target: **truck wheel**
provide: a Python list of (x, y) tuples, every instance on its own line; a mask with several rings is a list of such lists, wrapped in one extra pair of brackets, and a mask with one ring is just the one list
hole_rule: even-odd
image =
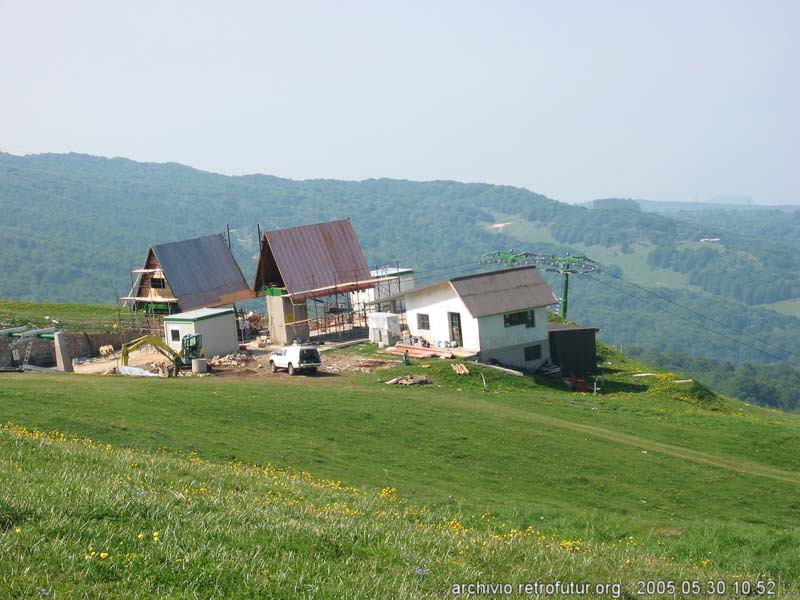
[(269, 366), (270, 364), (270, 369), (272, 373), (276, 373), (277, 372), (277, 368), (275, 365), (274, 361), (270, 361)]
[(309, 374), (313, 375), (317, 373), (317, 367), (312, 367), (308, 369)]
[(295, 374), (295, 370), (292, 364), (293, 363), (289, 363), (287, 369), (288, 373), (290, 376)]

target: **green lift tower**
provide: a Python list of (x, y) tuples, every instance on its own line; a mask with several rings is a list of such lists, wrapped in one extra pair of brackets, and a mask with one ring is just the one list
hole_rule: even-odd
[(516, 252), (512, 249), (508, 251), (497, 251), (485, 254), (481, 258), (481, 264), (504, 264), (511, 267), (529, 265), (543, 266), (545, 271), (562, 273), (562, 290), (560, 308), (562, 319), (567, 317), (569, 291), (569, 274), (581, 274), (595, 272), (599, 270), (598, 264), (585, 256), (572, 256), (568, 254), (564, 256), (537, 254), (526, 252)]

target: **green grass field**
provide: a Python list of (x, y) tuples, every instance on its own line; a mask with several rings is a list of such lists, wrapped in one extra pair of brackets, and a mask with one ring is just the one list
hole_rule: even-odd
[(793, 298), (795, 299), (790, 299), (768, 304), (759, 305), (760, 308), (766, 308), (788, 316), (800, 317), (800, 298)]
[(141, 323), (144, 319), (137, 315), (133, 314), (127, 309), (121, 309), (114, 305), (103, 305), (81, 304), (20, 302), (0, 300), (0, 328), (8, 328), (22, 326), (26, 326), (35, 328), (56, 326), (63, 329), (70, 329), (78, 331), (106, 330), (119, 320), (123, 324), (132, 324)]
[[(309, 377), (235, 377), (144, 380), (120, 377), (14, 374), (0, 375), (0, 406), (9, 425), (0, 437), (0, 597), (33, 597), (37, 587), (68, 597), (108, 597), (135, 590), (143, 597), (331, 597), (441, 597), (447, 585), (459, 582), (565, 580), (620, 583), (626, 598), (636, 598), (638, 579), (724, 579), (730, 592), (735, 581), (774, 579), (787, 598), (797, 591), (800, 502), (800, 418), (723, 399), (680, 376), (647, 368), (606, 348), (604, 393), (595, 396), (485, 370), (489, 388), (485, 391), (478, 371), (458, 377), (442, 359), (367, 374)], [(406, 388), (381, 382), (404, 372), (426, 373), (435, 384)], [(66, 437), (28, 433), (17, 428), (65, 431)], [(95, 443), (69, 442), (69, 435), (91, 438)], [(231, 466), (232, 461), (278, 469)], [(369, 354), (371, 349), (357, 346), (346, 352)], [(491, 545), (508, 537), (510, 545)], [(149, 540), (159, 530), (160, 544)]]

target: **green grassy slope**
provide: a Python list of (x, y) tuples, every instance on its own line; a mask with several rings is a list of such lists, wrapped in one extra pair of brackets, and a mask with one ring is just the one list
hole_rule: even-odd
[[(767, 575), (793, 586), (800, 570), (792, 550), (800, 542), (798, 490), (800, 483), (800, 420), (796, 416), (750, 407), (714, 396), (696, 383), (678, 383), (682, 377), (663, 372), (641, 378), (632, 375), (648, 368), (606, 350), (607, 379), (603, 395), (578, 394), (486, 370), (490, 391), (484, 392), (477, 371), (465, 378), (453, 374), (446, 361), (429, 361), (434, 385), (400, 389), (381, 383), (390, 372), (309, 378), (303, 377), (142, 380), (113, 377), (38, 375), (4, 375), (0, 387), (4, 418), (25, 426), (66, 431), (115, 445), (151, 451), (166, 447), (217, 462), (235, 460), (311, 471), (316, 476), (371, 489), (396, 488), (400, 496), (437, 514), (462, 515), (465, 520), (487, 512), (495, 522), (520, 531), (532, 527), (549, 538), (580, 539), (612, 556), (633, 537), (636, 557), (658, 564), (657, 571), (675, 576), (711, 568), (725, 577)], [(596, 557), (583, 557), (583, 573), (612, 573)], [(2, 501), (16, 505), (22, 500), (9, 490)], [(419, 364), (393, 372), (422, 372)], [(573, 567), (562, 564), (552, 573), (568, 573)], [(634, 579), (624, 575), (629, 589)]]
[[(0, 461), (4, 485), (0, 490), (0, 590), (4, 597), (124, 598), (427, 598), (453, 596), (453, 585), (481, 582), (510, 584), (514, 593), (525, 596), (524, 584), (562, 582), (590, 583), (593, 598), (633, 598), (642, 587), (637, 580), (676, 579), (679, 591), (688, 581), (708, 590), (708, 581), (726, 581), (726, 573), (702, 558), (697, 565), (679, 564), (663, 554), (647, 554), (632, 535), (612, 543), (597, 543), (542, 531), (533, 526), (517, 529), (489, 514), (472, 515), (428, 508), (408, 502), (393, 488), (352, 487), (338, 481), (315, 478), (310, 473), (234, 462), (210, 463), (196, 455), (126, 450), (57, 432), (45, 432), (8, 424), (0, 427)], [(730, 589), (745, 582), (760, 582), (781, 597), (792, 592), (792, 586), (755, 573), (741, 572), (727, 582)]]
[(61, 329), (81, 331), (106, 330), (115, 323), (119, 322), (125, 325), (135, 325), (146, 321), (143, 315), (135, 314), (127, 309), (121, 309), (115, 305), (64, 303), (46, 303), (0, 300), (0, 329), (20, 326), (37, 327), (47, 327), (56, 326)]

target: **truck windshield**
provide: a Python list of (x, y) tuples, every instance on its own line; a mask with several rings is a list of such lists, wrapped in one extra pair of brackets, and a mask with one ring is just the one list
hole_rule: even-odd
[(321, 362), (319, 352), (315, 349), (300, 349), (300, 363), (317, 363)]

